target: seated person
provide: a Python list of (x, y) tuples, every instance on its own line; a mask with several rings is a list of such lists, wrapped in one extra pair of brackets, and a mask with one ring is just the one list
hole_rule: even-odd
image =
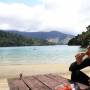
[[(89, 86), (90, 85), (90, 81), (89, 76), (88, 76), (84, 73), (81, 71), (80, 70), (85, 68), (86, 67), (90, 66), (90, 46), (88, 46), (87, 49), (88, 50), (84, 53), (79, 53), (75, 56), (76, 60), (75, 62), (70, 65), (69, 70), (70, 72), (71, 70), (71, 79), (72, 81), (81, 83)], [(83, 58), (86, 54), (88, 57), (83, 60)]]

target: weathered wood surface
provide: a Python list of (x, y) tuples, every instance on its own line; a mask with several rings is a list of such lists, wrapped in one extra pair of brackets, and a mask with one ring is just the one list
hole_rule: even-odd
[(78, 84), (81, 90), (84, 90), (89, 87), (83, 84), (79, 83)]
[(32, 76), (31, 77), (23, 78), (23, 80), (31, 90), (51, 90), (51, 89), (38, 80), (36, 79)]
[[(66, 78), (60, 77), (62, 76), (49, 74), (47, 75), (46, 76), (51, 78), (59, 82), (60, 83), (64, 83), (62, 82), (69, 84), (69, 82)], [(79, 83), (78, 82), (79, 87), (83, 90), (86, 88), (87, 88), (89, 87), (83, 84)]]
[(29, 89), (22, 80), (18, 79), (12, 79), (8, 80), (8, 81), (10, 88), (10, 90), (29, 90)]
[(48, 74), (49, 75), (44, 75), (54, 80), (55, 81), (56, 81), (61, 84), (64, 83), (70, 84), (67, 79), (58, 75)]
[(56, 81), (50, 78), (45, 76), (46, 75), (39, 75), (34, 77), (45, 85), (47, 86), (52, 90), (54, 90), (57, 85), (58, 85), (60, 84)]
[[(45, 75), (38, 75), (34, 76), (24, 77), (20, 80), (21, 79), (9, 79), (8, 81), (10, 89), (11, 90), (55, 90), (55, 87), (61, 84), (65, 83), (70, 84), (67, 79), (60, 76), (58, 75), (49, 74)], [(79, 83), (80, 88), (84, 90), (85, 90), (86, 87), (87, 89), (87, 86)]]

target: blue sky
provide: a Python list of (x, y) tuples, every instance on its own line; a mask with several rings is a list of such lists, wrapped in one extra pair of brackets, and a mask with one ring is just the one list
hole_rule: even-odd
[(49, 31), (53, 30), (60, 31), (66, 33), (73, 34), (75, 35), (80, 33), (87, 30), (86, 29), (86, 28), (89, 24), (90, 26), (90, 0), (0, 0), (0, 29), (7, 30), (11, 30), (28, 31), (35, 31), (33, 32), (42, 31)]
[(23, 3), (29, 5), (34, 5), (39, 3), (39, 0), (0, 0), (0, 2), (9, 3)]

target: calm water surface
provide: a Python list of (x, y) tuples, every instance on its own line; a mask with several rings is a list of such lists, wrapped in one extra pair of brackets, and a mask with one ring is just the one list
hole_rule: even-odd
[(60, 45), (56, 45), (54, 46), (33, 46), (17, 47), (0, 47), (0, 64), (52, 64), (56, 63), (60, 64), (61, 63), (70, 63), (74, 61), (75, 59), (74, 57), (76, 53), (77, 53), (83, 50), (84, 49), (82, 49), (78, 46), (74, 46)]

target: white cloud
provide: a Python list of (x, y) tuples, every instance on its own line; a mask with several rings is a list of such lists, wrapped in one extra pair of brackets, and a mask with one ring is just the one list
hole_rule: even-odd
[(36, 4), (33, 6), (29, 6), (22, 3), (14, 3), (10, 4), (4, 3), (0, 3), (0, 29), (15, 29), (27, 31), (39, 31), (43, 30), (44, 31), (48, 31), (52, 29), (58, 28), (58, 30), (62, 31), (70, 33), (78, 33), (82, 32), (85, 28), (86, 26), (90, 24), (90, 7), (89, 0), (39, 0), (40, 3)]
[(1, 24), (0, 26), (0, 30), (1, 29), (5, 30), (10, 28), (10, 26), (9, 25), (4, 23), (5, 24)]

